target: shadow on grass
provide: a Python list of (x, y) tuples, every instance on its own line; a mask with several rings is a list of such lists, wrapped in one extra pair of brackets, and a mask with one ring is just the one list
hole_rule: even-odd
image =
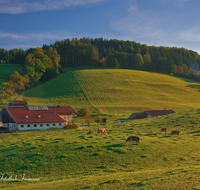
[(124, 181), (121, 179), (112, 179), (114, 180), (109, 180), (99, 184), (100, 185), (108, 184), (115, 183), (120, 183)]
[(84, 139), (87, 137), (85, 135), (82, 135), (77, 138)]
[(145, 185), (144, 184), (143, 182), (139, 182), (139, 183), (134, 182), (134, 183), (129, 184), (129, 186), (141, 187)]
[(196, 131), (189, 132), (186, 134), (189, 134), (200, 133), (200, 130)]
[(200, 91), (200, 85), (188, 85), (187, 87), (199, 89), (197, 90)]
[(31, 147), (24, 150), (26, 151), (33, 150), (33, 149), (37, 149), (37, 147)]
[(54, 159), (59, 159), (66, 158), (66, 156), (64, 155), (60, 155), (62, 156), (58, 156)]
[(148, 133), (150, 134), (146, 134), (143, 136), (148, 136), (153, 137), (157, 136), (157, 133), (153, 134), (155, 133)]
[(82, 150), (86, 147), (82, 146), (80, 147), (78, 147), (73, 150)]
[(159, 138), (167, 138), (172, 137), (170, 135), (168, 136), (163, 136)]
[(29, 159), (34, 157), (35, 156), (41, 155), (38, 153), (34, 154), (30, 154), (25, 156), (26, 159)]
[(120, 144), (114, 144), (112, 145), (102, 146), (102, 148), (108, 148), (106, 149), (115, 148), (124, 147), (126, 145)]

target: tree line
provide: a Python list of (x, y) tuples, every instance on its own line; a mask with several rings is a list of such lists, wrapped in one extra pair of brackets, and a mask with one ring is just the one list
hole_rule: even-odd
[[(60, 67), (59, 63), (60, 59), (60, 56), (55, 48), (51, 47), (49, 47), (45, 49), (39, 48), (31, 48), (23, 52), (24, 56), (25, 55), (21, 61), (22, 62), (20, 62), (23, 67), (23, 69), (22, 73), (15, 72), (8, 78), (7, 85), (2, 88), (0, 92), (0, 99), (4, 104), (3, 100), (9, 98), (17, 92), (22, 90), (30, 86), (35, 85), (38, 81), (43, 80), (48, 80), (57, 76), (60, 72)], [(17, 62), (18, 64), (18, 60), (17, 58)]]
[[(75, 38), (61, 40), (49, 45), (44, 45), (40, 48), (31, 48), (26, 50), (18, 49), (13, 49), (8, 51), (4, 49), (0, 49), (0, 63), (5, 63), (20, 64), (23, 68), (23, 72), (16, 74), (9, 78), (7, 86), (3, 87), (0, 93), (1, 99), (7, 97), (12, 94), (28, 86), (33, 85), (39, 81), (44, 80), (48, 80), (57, 76), (61, 72), (63, 67), (78, 67), (91, 66), (103, 68), (113, 68), (136, 69), (169, 74), (172, 73), (176, 75), (187, 77), (200, 80), (200, 76), (193, 72), (195, 68), (200, 68), (198, 63), (200, 63), (200, 57), (198, 53), (184, 48), (156, 46), (149, 46), (131, 41), (126, 41), (114, 39), (92, 38), (86, 38), (84, 37), (79, 39)], [(23, 84), (22, 87), (15, 89), (13, 80)], [(193, 68), (192, 74), (190, 68)]]

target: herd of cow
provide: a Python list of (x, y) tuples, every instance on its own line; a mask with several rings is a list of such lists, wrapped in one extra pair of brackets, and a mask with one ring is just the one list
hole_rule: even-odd
[[(134, 140), (135, 142), (140, 144), (139, 139), (140, 141), (140, 137), (138, 136), (129, 136), (125, 142), (125, 143), (129, 141), (130, 143), (131, 141), (131, 145)], [(105, 128), (99, 128), (97, 134), (102, 133), (108, 134), (107, 133), (107, 132)], [(175, 130), (176, 131), (172, 131), (170, 135), (176, 135), (174, 134), (179, 135), (179, 131)], [(167, 129), (168, 128), (161, 128), (161, 133), (164, 132), (165, 132), (166, 135)], [(87, 135), (91, 135), (92, 133), (90, 130), (88, 133), (87, 131)]]

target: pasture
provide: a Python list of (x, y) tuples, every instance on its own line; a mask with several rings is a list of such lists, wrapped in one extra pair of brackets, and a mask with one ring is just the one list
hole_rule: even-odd
[(24, 97), (28, 100), (29, 105), (70, 105), (77, 111), (83, 107), (89, 107), (93, 113), (122, 114), (129, 115), (134, 112), (142, 112), (146, 110), (172, 109), (176, 112), (193, 109), (196, 109), (200, 107), (200, 84), (192, 81), (188, 81), (168, 75), (161, 74), (141, 71), (127, 70), (101, 69), (103, 70), (84, 70), (74, 71), (62, 74), (56, 78), (26, 93)]
[[(112, 117), (108, 117), (108, 124), (103, 126), (106, 130), (108, 134), (101, 133), (97, 134), (99, 126), (95, 125), (87, 128), (70, 130), (61, 129), (19, 132), (1, 135), (0, 142), (0, 160), (1, 164), (0, 173), (4, 174), (8, 177), (17, 175), (20, 180), (20, 174), (25, 174), (27, 178), (38, 178), (40, 181), (0, 181), (0, 188), (11, 189), (112, 189), (200, 189), (199, 172), (200, 174), (200, 109), (194, 109), (192, 110), (153, 118), (115, 124)], [(140, 136), (140, 145), (135, 143), (131, 144), (125, 141), (129, 135)], [(170, 136), (170, 132), (174, 130), (180, 130), (180, 136)], [(164, 127), (168, 128), (166, 134), (159, 131)], [(91, 131), (92, 135), (87, 135), (87, 131)]]
[(8, 83), (6, 83), (9, 76), (16, 71), (20, 72), (22, 71), (22, 67), (20, 65), (16, 64), (0, 64), (0, 89), (7, 84)]

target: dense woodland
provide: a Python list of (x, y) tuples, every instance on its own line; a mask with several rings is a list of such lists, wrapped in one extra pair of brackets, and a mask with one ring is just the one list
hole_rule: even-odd
[[(0, 63), (17, 64), (21, 64), (24, 68), (22, 73), (15, 72), (8, 80), (8, 85), (2, 88), (0, 95), (1, 101), (27, 86), (32, 85), (41, 80), (48, 80), (58, 75), (64, 67), (76, 67), (93, 66), (99, 68), (115, 68), (134, 69), (150, 71), (164, 73), (168, 74), (172, 73), (181, 76), (199, 80), (200, 78), (198, 74), (200, 59), (199, 53), (182, 48), (170, 47), (162, 47), (148, 46), (144, 44), (137, 43), (133, 41), (126, 41), (113, 39), (109, 40), (101, 38), (91, 39), (93, 38), (83, 38), (79, 39), (75, 38), (73, 39), (66, 39), (61, 41), (57, 41), (53, 44), (45, 45), (41, 48), (31, 48), (27, 50), (17, 49), (13, 49), (8, 51), (4, 49), (0, 49)], [(15, 83), (21, 84), (19, 86)], [(14, 89), (16, 85), (18, 88)]]

